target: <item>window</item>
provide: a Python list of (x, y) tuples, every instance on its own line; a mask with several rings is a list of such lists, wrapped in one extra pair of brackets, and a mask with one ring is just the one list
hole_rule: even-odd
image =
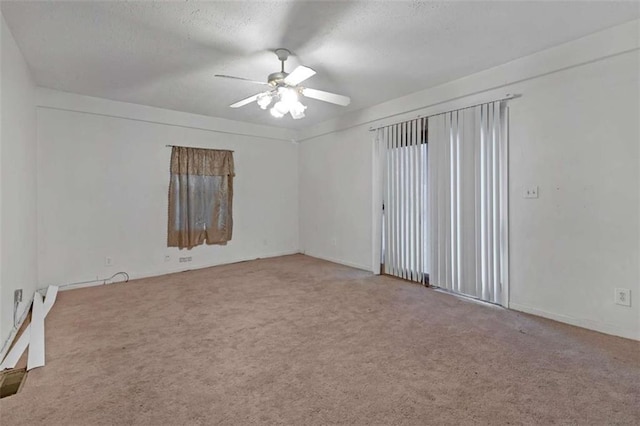
[(234, 166), (232, 151), (203, 149), (180, 147), (173, 147), (171, 156), (169, 194), (168, 235), (167, 243), (169, 247), (190, 248), (204, 243), (224, 245), (231, 240), (233, 227), (232, 210)]

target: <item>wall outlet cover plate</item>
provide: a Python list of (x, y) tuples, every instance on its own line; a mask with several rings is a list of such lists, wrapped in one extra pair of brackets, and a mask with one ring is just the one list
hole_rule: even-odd
[(616, 287), (615, 292), (614, 300), (616, 304), (629, 307), (631, 306), (631, 293), (630, 289), (622, 288), (617, 288)]

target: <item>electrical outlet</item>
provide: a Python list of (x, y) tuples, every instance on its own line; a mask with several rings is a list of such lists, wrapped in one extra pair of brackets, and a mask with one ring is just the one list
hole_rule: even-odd
[(105, 257), (105, 266), (113, 266), (113, 258), (108, 256), (109, 257)]
[(533, 199), (537, 199), (538, 197), (538, 186), (533, 186), (525, 188), (524, 194), (524, 198)]
[(619, 305), (631, 307), (631, 294), (630, 289), (622, 288), (617, 288), (616, 287), (615, 292), (614, 302)]
[(23, 294), (22, 289), (18, 289), (14, 291), (14, 304), (18, 304), (18, 303), (22, 302)]
[(193, 261), (192, 260), (192, 257), (190, 256), (186, 257), (180, 257), (179, 260), (180, 263), (189, 262)]

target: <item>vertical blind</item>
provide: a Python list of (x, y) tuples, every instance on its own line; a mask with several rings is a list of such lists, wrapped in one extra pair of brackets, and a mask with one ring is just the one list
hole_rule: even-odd
[(378, 139), (383, 145), (383, 214), (382, 239), (383, 250), (382, 255), (385, 273), (416, 282), (426, 284), (428, 277), (428, 261), (427, 254), (428, 238), (427, 215), (427, 121), (425, 117), (385, 127), (378, 131)]
[(507, 194), (507, 135), (506, 102), (499, 101), (378, 128), (377, 139), (381, 150), (383, 211), (382, 216), (382, 261), (385, 273), (391, 275), (474, 297), (490, 302), (505, 304), (507, 299), (503, 293), (508, 275)]
[(430, 283), (439, 287), (494, 303), (504, 303), (502, 291), (507, 279), (507, 153), (506, 108), (505, 102), (494, 102), (428, 117), (430, 155), (428, 167), (430, 186), (429, 198), (430, 248), (429, 258), (431, 262)]

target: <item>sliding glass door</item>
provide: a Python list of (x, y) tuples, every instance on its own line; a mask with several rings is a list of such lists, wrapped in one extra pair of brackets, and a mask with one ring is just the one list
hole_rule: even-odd
[(507, 156), (506, 106), (504, 102), (493, 102), (429, 117), (431, 156), (429, 163), (429, 178), (431, 182), (429, 222), (431, 227), (430, 250), (432, 284), (444, 289), (478, 298), (493, 303), (507, 305), (506, 289), (508, 276)]
[(384, 127), (377, 134), (383, 148), (383, 214), (382, 259), (384, 273), (462, 294), (493, 303), (507, 305), (508, 256), (507, 175), (507, 127), (506, 106), (504, 102), (494, 102)]
[(384, 152), (383, 207), (382, 256), (384, 273), (424, 284), (428, 284), (428, 276), (427, 175), (428, 153), (426, 119), (418, 119), (383, 128)]

